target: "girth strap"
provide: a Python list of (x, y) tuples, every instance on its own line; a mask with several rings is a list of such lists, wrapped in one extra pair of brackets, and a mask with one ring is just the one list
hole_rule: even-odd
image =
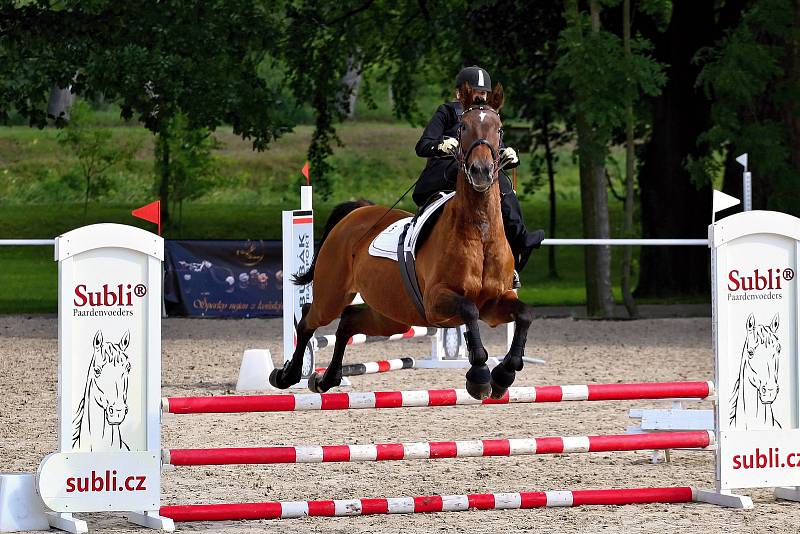
[(414, 220), (403, 230), (398, 241), (398, 263), (402, 280), (405, 288), (421, 317), (427, 321), (421, 291), (419, 287), (415, 266), (415, 259), (412, 251), (405, 251), (405, 240), (407, 232), (413, 227)]

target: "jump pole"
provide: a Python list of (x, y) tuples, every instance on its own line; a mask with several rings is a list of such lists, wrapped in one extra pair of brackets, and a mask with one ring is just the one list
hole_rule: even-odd
[[(383, 373), (391, 371), (406, 369), (413, 369), (415, 366), (415, 358), (406, 357), (397, 359), (385, 360), (371, 362), (343, 365), (341, 371), (343, 377)], [(324, 373), (327, 368), (316, 368), (317, 373)]]
[(602, 452), (692, 448), (704, 449), (714, 444), (714, 431), (695, 431), (691, 432), (660, 432), (641, 434), (579, 436), (432, 442), (368, 444), (361, 445), (285, 446), (250, 448), (163, 449), (162, 454), (162, 465), (177, 466), (236, 465), (300, 463), (356, 462), (459, 458), (472, 457), (499, 457)]
[(203, 413), (235, 413), (397, 408), (467, 405), (482, 405), (576, 401), (600, 401), (687, 398), (706, 398), (714, 394), (714, 385), (710, 382), (657, 382), (653, 383), (603, 384), (552, 386), (511, 387), (502, 398), (478, 400), (473, 398), (463, 389), (369, 392), (317, 393), (275, 395), (183, 397), (162, 398), (162, 410), (166, 413), (182, 414)]
[(499, 493), (391, 498), (281, 502), (169, 506), (161, 507), (160, 514), (179, 522), (301, 518), (306, 517), (327, 517), (464, 511), (472, 509), (481, 510), (506, 509), (528, 509), (550, 507), (567, 507), (591, 505), (616, 505), (662, 503), (686, 503), (694, 501), (694, 490), (690, 487), (662, 487), (658, 488), (638, 488), (559, 491)]

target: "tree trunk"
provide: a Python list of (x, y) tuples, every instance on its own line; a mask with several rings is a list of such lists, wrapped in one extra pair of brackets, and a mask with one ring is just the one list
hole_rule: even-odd
[[(633, 233), (634, 185), (634, 118), (633, 105), (630, 101), (626, 108), (626, 158), (625, 181), (626, 189), (624, 205), (624, 226), (623, 230), (625, 237), (631, 237)], [(636, 303), (633, 297), (631, 288), (633, 247), (628, 246), (623, 249), (623, 257), (621, 287), (622, 298), (627, 311), (631, 318), (637, 317), (638, 313)], [(631, 60), (631, 41), (630, 37), (631, 25), (630, 0), (623, 0), (623, 30), (624, 52), (626, 60)]]
[[(609, 235), (608, 200), (604, 162), (599, 158), (583, 155), (580, 164), (581, 200), (584, 236), (588, 238), (607, 239)], [(613, 317), (614, 302), (611, 284), (611, 252), (609, 246), (585, 246), (584, 255), (587, 307), (587, 315), (594, 317)]]
[(169, 139), (168, 135), (165, 131), (161, 131), (158, 135), (157, 144), (160, 154), (160, 166), (159, 164), (160, 176), (159, 192), (161, 211), (161, 219), (163, 225), (169, 223), (169, 202), (170, 180), (170, 158)]
[[(796, 171), (800, 171), (800, 102), (795, 98), (787, 99), (783, 112), (789, 136), (790, 159), (793, 167)], [(790, 86), (796, 89), (800, 86), (800, 39), (795, 31), (790, 36), (791, 41), (789, 46), (787, 76), (791, 82)], [(793, 7), (794, 29), (800, 27), (800, 1), (795, 0)]]
[[(710, 103), (695, 84), (700, 68), (693, 60), (700, 47), (712, 45), (716, 36), (714, 4), (706, 2), (697, 3), (675, 2), (669, 27), (663, 34), (655, 35), (655, 57), (666, 64), (667, 83), (661, 95), (654, 100), (653, 122), (651, 138), (644, 152), (644, 162), (639, 175), (642, 231), (646, 238), (705, 238), (711, 218), (711, 184), (704, 184), (698, 187), (692, 181), (685, 167), (688, 156), (698, 156), (704, 151), (696, 145), (698, 136), (710, 127)], [(710, 288), (708, 250), (703, 247), (659, 247), (642, 247), (640, 277), (635, 296), (664, 298), (682, 294), (707, 295)]]
[[(544, 123), (542, 130), (542, 142), (544, 146), (549, 188), (548, 194), (549, 202), (549, 238), (556, 238), (557, 206), (557, 201), (555, 189), (554, 167), (553, 154), (549, 134), (550, 123), (549, 116), (545, 111)], [(556, 247), (552, 246), (548, 248), (548, 278), (555, 279), (559, 278), (557, 270), (556, 259)]]
[[(579, 93), (574, 95), (576, 103), (576, 123), (579, 151), (579, 166), (583, 231), (586, 238), (609, 238), (608, 201), (604, 161), (606, 146), (605, 140), (598, 139), (591, 125), (588, 121), (585, 110), (585, 96)], [(594, 317), (613, 317), (614, 303), (610, 279), (611, 254), (609, 246), (586, 246), (584, 250), (584, 256), (587, 314)], [(599, 6), (597, 0), (590, 1), (592, 32), (599, 32)], [(572, 21), (576, 24), (581, 24), (576, 1), (568, 1), (568, 9), (572, 9)]]
[(349, 57), (347, 61), (348, 68), (341, 81), (342, 84), (348, 93), (347, 97), (348, 107), (346, 111), (347, 119), (352, 120), (356, 118), (356, 108), (359, 91), (362, 80), (362, 72), (354, 57)]
[(71, 92), (71, 86), (64, 88), (60, 88), (56, 86), (52, 88), (48, 99), (47, 114), (52, 117), (68, 121), (69, 119), (69, 110), (74, 103), (75, 98), (75, 94)]

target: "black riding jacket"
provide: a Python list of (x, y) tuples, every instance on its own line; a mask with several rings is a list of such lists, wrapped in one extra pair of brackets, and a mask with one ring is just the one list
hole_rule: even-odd
[[(415, 188), (413, 198), (418, 205), (422, 204), (433, 194), (440, 191), (454, 189), (458, 166), (454, 156), (442, 152), (437, 148), (445, 137), (457, 138), (460, 121), (463, 111), (460, 102), (452, 101), (440, 105), (424, 130), (415, 148), (417, 156), (429, 159)], [(510, 169), (518, 166), (518, 163), (505, 165), (504, 169)], [(501, 149), (505, 147), (501, 137), (500, 144)], [(501, 180), (501, 190), (504, 185), (505, 180)], [(507, 189), (511, 189), (509, 183)]]

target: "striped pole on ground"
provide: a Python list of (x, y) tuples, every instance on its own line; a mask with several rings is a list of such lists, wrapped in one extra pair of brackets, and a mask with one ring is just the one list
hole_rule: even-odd
[(288, 394), (278, 395), (189, 397), (172, 397), (162, 399), (162, 408), (165, 413), (187, 414), (194, 413), (228, 413), (329, 410), (475, 405), (480, 404), (487, 405), (517, 403), (534, 403), (575, 401), (643, 400), (681, 398), (705, 398), (713, 394), (714, 387), (712, 382), (655, 382), (648, 383), (513, 387), (500, 399), (474, 400), (464, 389), (404, 391)]
[[(376, 342), (385, 341), (393, 341), (397, 340), (432, 336), (436, 335), (437, 329), (432, 327), (428, 327), (412, 326), (409, 330), (404, 333), (387, 336), (369, 336), (362, 334), (357, 334), (350, 338), (347, 344), (352, 345)], [(317, 344), (317, 349), (321, 349), (329, 346), (333, 346), (335, 342), (335, 334), (315, 336)]]
[(530, 455), (688, 448), (706, 448), (714, 443), (714, 432), (699, 431), (587, 436), (457, 441), (354, 445), (286, 446), (251, 448), (173, 449), (162, 451), (163, 464), (177, 466), (341, 462), (380, 461), (474, 457), (517, 456)]
[[(414, 358), (408, 357), (402, 358), (354, 364), (347, 364), (342, 366), (342, 376), (357, 376), (371, 374), (382, 373), (397, 370), (414, 368), (415, 362)], [(325, 372), (326, 368), (316, 368), (316, 372), (321, 374)]]
[(205, 521), (246, 520), (313, 517), (356, 516), (366, 515), (463, 511), (473, 509), (482, 510), (505, 509), (528, 509), (546, 507), (568, 507), (588, 505), (615, 505), (661, 503), (685, 503), (693, 501), (694, 491), (691, 487), (663, 487), (655, 488), (600, 489), (586, 490), (532, 492), (498, 493), (440, 496), (305, 501), (196, 505), (162, 506), (159, 514), (179, 522)]

